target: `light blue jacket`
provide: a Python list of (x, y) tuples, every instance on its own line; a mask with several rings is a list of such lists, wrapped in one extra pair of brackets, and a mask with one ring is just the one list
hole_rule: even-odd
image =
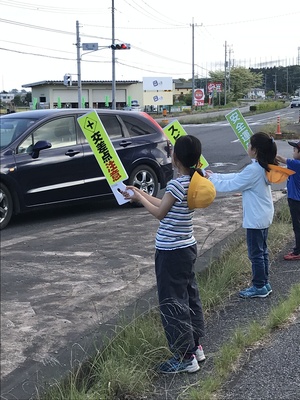
[(224, 174), (215, 173), (209, 178), (215, 186), (217, 192), (242, 192), (243, 216), (243, 227), (253, 229), (264, 229), (269, 227), (272, 222), (274, 214), (274, 206), (272, 196), (270, 183), (266, 177), (266, 172), (264, 168), (262, 168), (256, 160), (252, 160), (252, 163), (245, 167), (241, 172)]

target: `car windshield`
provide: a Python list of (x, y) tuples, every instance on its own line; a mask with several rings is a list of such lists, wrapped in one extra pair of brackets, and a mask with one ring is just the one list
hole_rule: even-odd
[(31, 126), (36, 122), (36, 119), (24, 118), (18, 118), (17, 116), (14, 118), (10, 118), (0, 117), (0, 146), (1, 150), (7, 147), (21, 135)]

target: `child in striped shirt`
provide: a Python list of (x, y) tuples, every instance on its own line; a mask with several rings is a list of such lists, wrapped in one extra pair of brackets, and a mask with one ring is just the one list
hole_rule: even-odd
[(160, 310), (162, 321), (169, 347), (174, 356), (159, 366), (159, 372), (164, 373), (195, 372), (199, 370), (198, 362), (205, 361), (205, 356), (199, 339), (204, 335), (204, 320), (201, 302), (195, 276), (195, 263), (197, 256), (197, 245), (193, 233), (193, 227), (192, 218), (195, 210), (189, 209), (187, 202), (187, 194), (191, 178), (195, 172), (202, 174), (201, 169), (196, 169), (202, 152), (201, 141), (192, 135), (180, 136), (175, 143), (173, 154), (173, 164), (177, 169), (179, 176), (168, 183), (162, 199), (154, 197), (133, 186), (128, 186), (131, 192), (123, 191), (124, 197), (140, 203), (155, 217), (160, 221), (156, 236), (155, 268)]

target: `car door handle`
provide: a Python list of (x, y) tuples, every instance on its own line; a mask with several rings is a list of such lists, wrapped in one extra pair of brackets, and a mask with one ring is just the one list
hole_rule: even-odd
[(124, 147), (128, 147), (127, 146), (132, 144), (132, 142), (130, 141), (122, 141), (118, 144), (120, 144), (120, 146)]
[(75, 155), (80, 153), (80, 151), (70, 150), (69, 150), (64, 154), (66, 155), (70, 157), (76, 156)]

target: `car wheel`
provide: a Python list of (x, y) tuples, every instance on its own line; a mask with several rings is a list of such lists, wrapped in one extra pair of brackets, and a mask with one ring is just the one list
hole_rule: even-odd
[(0, 229), (2, 229), (6, 227), (10, 220), (12, 215), (13, 209), (13, 204), (11, 195), (9, 191), (5, 185), (4, 184), (0, 184)]
[(152, 168), (146, 165), (140, 165), (134, 169), (131, 174), (129, 178), (129, 185), (135, 186), (136, 187), (144, 191), (150, 195), (155, 197), (157, 195), (158, 191), (158, 179), (156, 174)]

